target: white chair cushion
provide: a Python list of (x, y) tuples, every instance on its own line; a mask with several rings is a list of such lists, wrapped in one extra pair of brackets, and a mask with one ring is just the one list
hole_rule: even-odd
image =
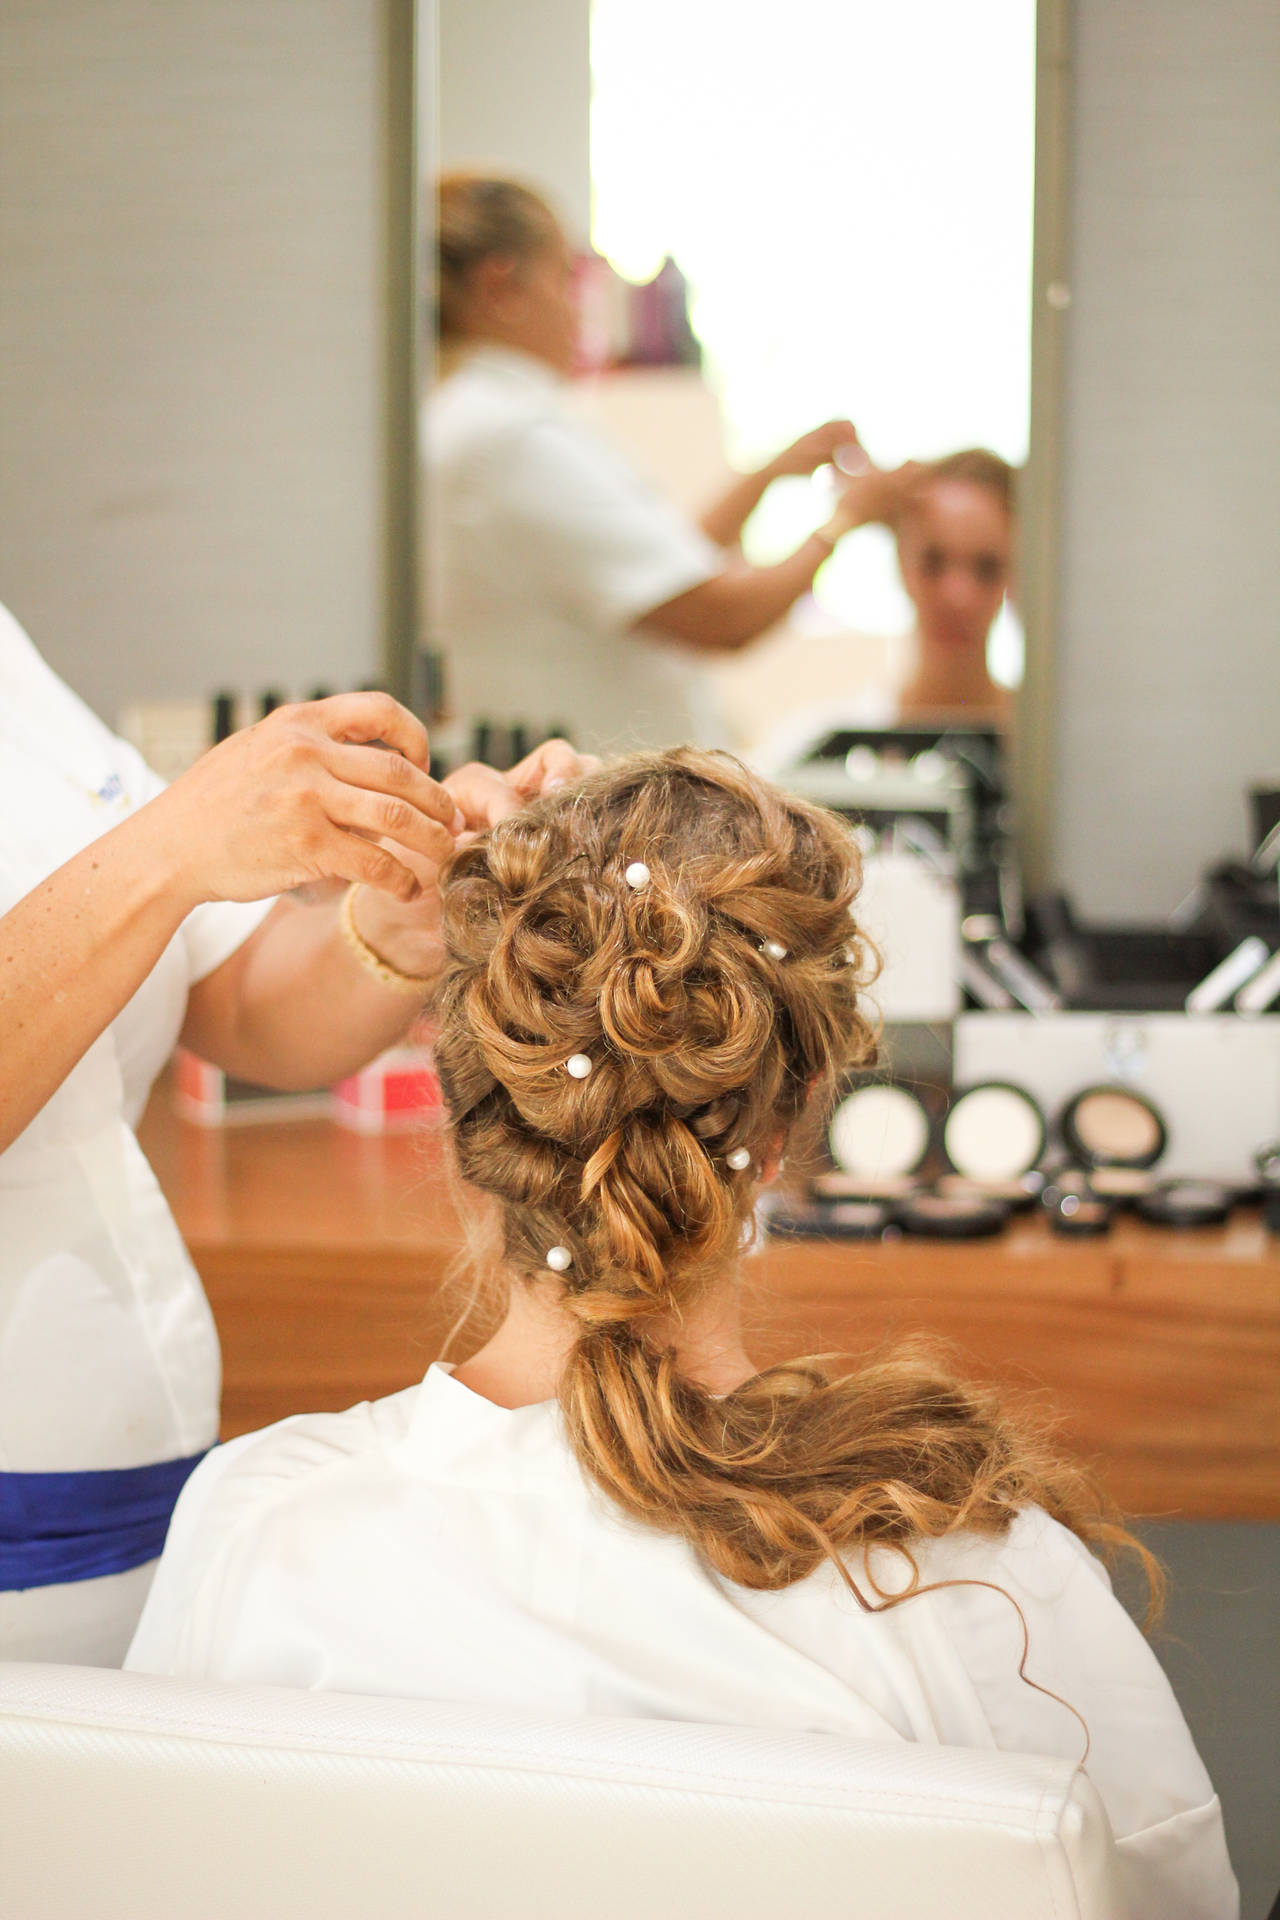
[(0, 1664), (0, 1912), (9, 1920), (348, 1920), (355, 1913), (396, 1920), (776, 1920), (792, 1912), (814, 1920), (1118, 1920), (1114, 1845), (1092, 1785), (1066, 1761), (905, 1744), (887, 1749), (824, 1735), (591, 1718), (559, 1722), (459, 1705), (179, 1681), (98, 1669)]

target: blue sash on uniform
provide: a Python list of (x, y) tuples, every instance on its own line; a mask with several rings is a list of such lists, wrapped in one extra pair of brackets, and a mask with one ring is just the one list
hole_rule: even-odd
[(61, 1472), (0, 1472), (0, 1592), (71, 1583), (130, 1570), (160, 1555), (172, 1512), (184, 1484), (206, 1453), (132, 1468)]

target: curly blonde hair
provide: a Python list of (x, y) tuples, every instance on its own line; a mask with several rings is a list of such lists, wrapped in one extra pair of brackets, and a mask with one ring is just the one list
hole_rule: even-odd
[[(1037, 1502), (1095, 1546), (1126, 1541), (1084, 1476), (1008, 1421), (993, 1390), (963, 1385), (923, 1347), (906, 1348), (861, 1367), (810, 1358), (769, 1369), (722, 1397), (686, 1377), (657, 1331), (731, 1271), (753, 1219), (756, 1178), (731, 1164), (743, 1148), (757, 1169), (808, 1105), (875, 1050), (862, 1000), (873, 959), (850, 914), (861, 882), (857, 847), (838, 817), (778, 790), (727, 755), (682, 749), (630, 758), (511, 816), (453, 859), (445, 890), (446, 973), (437, 1055), (461, 1175), (500, 1203), (505, 1267), (518, 1280), (558, 1286), (578, 1332), (559, 1392), (568, 1435), (584, 1470), (634, 1519), (689, 1540), (715, 1571), (750, 1588), (784, 1588), (828, 1559), (853, 1586), (844, 1557), (861, 1544), (897, 1545), (967, 1527), (1000, 1534), (1021, 1507)], [(547, 1270), (546, 1250), (562, 1244), (572, 1255), (563, 1278)], [(624, 875), (635, 860), (648, 866), (648, 882), (635, 890)], [(593, 1063), (583, 1080), (564, 1071), (576, 1052)]]

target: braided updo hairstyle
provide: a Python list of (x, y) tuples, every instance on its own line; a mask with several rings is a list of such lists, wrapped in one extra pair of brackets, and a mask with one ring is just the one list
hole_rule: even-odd
[[(687, 1538), (716, 1571), (750, 1588), (783, 1588), (828, 1559), (848, 1578), (842, 1555), (863, 1541), (900, 1544), (962, 1526), (1001, 1532), (1021, 1506), (1035, 1500), (1095, 1543), (1115, 1536), (1082, 1477), (1006, 1425), (991, 1391), (959, 1385), (937, 1362), (909, 1351), (839, 1374), (812, 1359), (770, 1369), (722, 1397), (684, 1376), (657, 1331), (732, 1270), (751, 1223), (758, 1172), (809, 1102), (875, 1049), (860, 997), (872, 969), (850, 911), (861, 879), (856, 844), (839, 818), (771, 786), (727, 755), (685, 749), (628, 758), (509, 817), (454, 857), (443, 894), (447, 965), (436, 1054), (462, 1177), (499, 1201), (505, 1265), (512, 1277), (558, 1288), (579, 1329), (559, 1390), (568, 1434), (584, 1470), (634, 1519)], [(561, 1276), (546, 1265), (549, 1248), (567, 1247), (572, 1263)], [(565, 1071), (575, 1053), (592, 1063), (584, 1079)], [(638, 889), (625, 876), (635, 861), (649, 870)]]

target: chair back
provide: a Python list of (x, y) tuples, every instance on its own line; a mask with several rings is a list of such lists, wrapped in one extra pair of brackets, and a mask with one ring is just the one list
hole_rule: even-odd
[(462, 1705), (175, 1680), (89, 1668), (0, 1663), (0, 1913), (10, 1920), (384, 1920), (830, 1920), (1118, 1920), (1114, 1841), (1089, 1781), (1065, 1761), (905, 1744), (886, 1748), (835, 1736), (606, 1718), (559, 1721)]

